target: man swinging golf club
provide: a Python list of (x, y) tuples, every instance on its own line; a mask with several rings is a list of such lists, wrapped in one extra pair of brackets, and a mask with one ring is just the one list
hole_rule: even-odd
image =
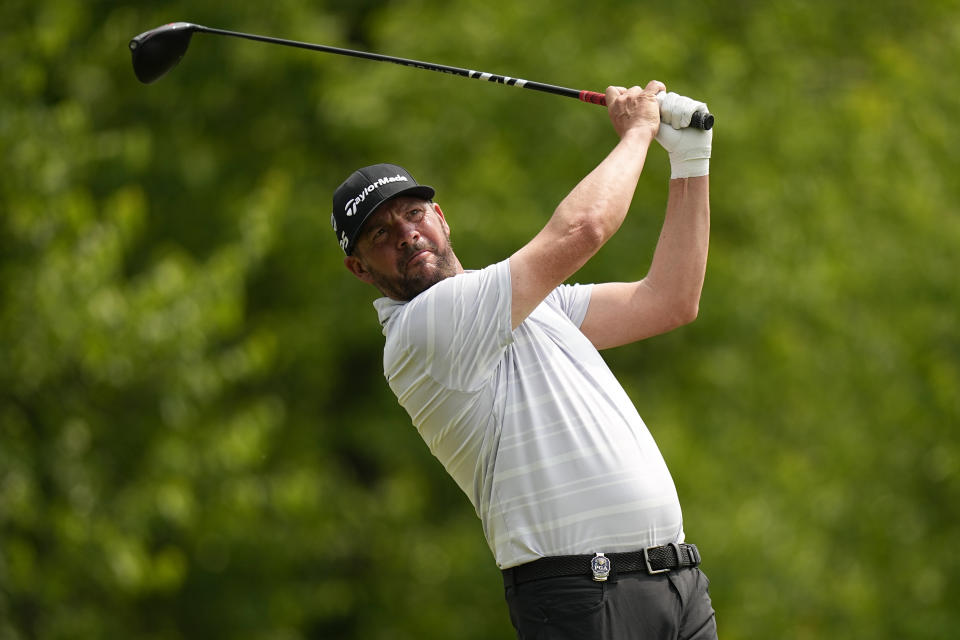
[[(684, 543), (681, 510), (673, 480), (648, 429), (597, 351), (660, 334), (692, 321), (697, 315), (706, 264), (709, 227), (708, 171), (713, 132), (687, 127), (694, 113), (706, 113), (706, 105), (665, 91), (664, 85), (654, 80), (644, 87), (606, 89), (607, 110), (619, 140), (606, 158), (567, 195), (539, 234), (508, 258), (479, 270), (464, 270), (450, 245), (450, 227), (429, 186), (420, 185), (399, 165), (379, 164), (355, 171), (334, 193), (332, 223), (349, 271), (385, 295), (374, 302), (385, 335), (384, 368), (386, 379), (428, 446), (473, 503), (504, 581), (511, 619), (519, 638), (716, 639), (716, 622), (696, 546)], [(624, 265), (623, 282), (586, 285), (563, 285), (623, 224), (653, 139), (668, 151), (671, 168), (666, 216), (648, 273), (638, 280), (640, 265)]]

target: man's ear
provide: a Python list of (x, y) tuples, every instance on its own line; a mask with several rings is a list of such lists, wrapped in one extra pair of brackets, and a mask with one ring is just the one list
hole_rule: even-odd
[(450, 237), (450, 229), (445, 219), (445, 217), (439, 205), (435, 203), (431, 203), (433, 208), (440, 218), (442, 222), (443, 227), (447, 236)]
[(359, 279), (367, 283), (373, 284), (373, 279), (371, 275), (364, 266), (360, 259), (352, 255), (344, 257), (344, 266)]

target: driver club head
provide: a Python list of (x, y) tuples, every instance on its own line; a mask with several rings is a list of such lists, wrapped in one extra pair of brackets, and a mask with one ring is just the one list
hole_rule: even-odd
[(198, 25), (185, 22), (174, 22), (145, 32), (131, 39), (129, 45), (131, 52), (134, 72), (138, 80), (147, 85), (157, 80), (177, 65), (184, 55), (189, 45), (193, 32), (203, 29)]

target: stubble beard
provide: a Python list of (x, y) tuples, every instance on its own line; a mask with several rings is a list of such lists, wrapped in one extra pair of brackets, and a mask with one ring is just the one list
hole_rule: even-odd
[[(398, 259), (397, 270), (400, 275), (392, 277), (368, 268), (369, 273), (373, 276), (373, 284), (385, 295), (396, 300), (409, 301), (435, 284), (458, 273), (457, 262), (451, 243), (448, 238), (442, 248), (424, 240), (409, 247)], [(409, 267), (408, 262), (411, 257), (424, 249), (429, 250), (434, 259), (431, 267), (422, 263)]]

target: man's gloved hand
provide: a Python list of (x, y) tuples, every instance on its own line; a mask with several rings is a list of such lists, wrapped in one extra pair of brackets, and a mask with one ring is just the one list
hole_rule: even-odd
[(696, 111), (707, 112), (707, 104), (671, 92), (661, 92), (656, 95), (660, 106), (661, 123), (656, 139), (668, 152), (671, 165), (671, 179), (693, 177), (708, 175), (712, 141), (712, 129), (707, 131), (688, 127), (693, 115)]

